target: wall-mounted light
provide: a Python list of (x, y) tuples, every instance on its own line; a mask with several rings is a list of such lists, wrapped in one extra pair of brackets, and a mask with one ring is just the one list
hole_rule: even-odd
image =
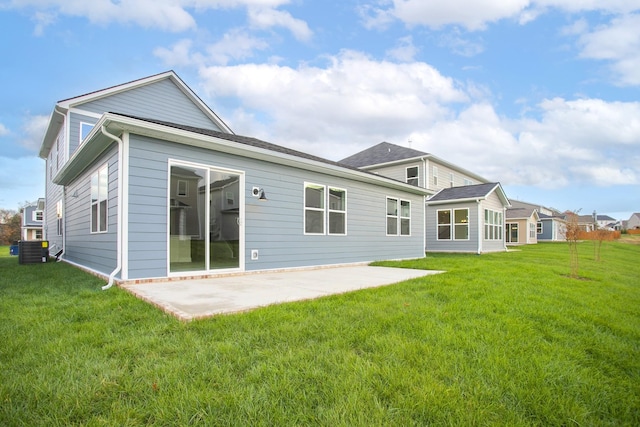
[(252, 194), (253, 196), (258, 198), (258, 200), (262, 201), (266, 201), (268, 200), (265, 193), (264, 189), (259, 187), (253, 187), (252, 190)]
[(79, 197), (78, 190), (75, 190), (73, 194), (72, 193), (71, 197), (76, 198), (78, 198)]

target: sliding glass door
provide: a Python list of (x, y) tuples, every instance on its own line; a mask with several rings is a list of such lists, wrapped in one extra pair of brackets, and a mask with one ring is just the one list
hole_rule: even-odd
[(241, 235), (240, 225), (242, 204), (241, 174), (217, 169), (175, 164), (170, 167), (169, 193), (169, 273), (205, 271), (223, 269), (237, 269), (241, 267), (240, 261)]

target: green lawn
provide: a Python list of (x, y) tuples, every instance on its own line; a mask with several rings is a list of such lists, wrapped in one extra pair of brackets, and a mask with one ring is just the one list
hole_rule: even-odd
[(448, 273), (407, 281), (402, 284), (184, 323), (115, 288), (101, 292), (102, 281), (62, 263), (20, 265), (0, 247), (0, 425), (235, 425), (329, 425), (333, 426), (410, 425), (471, 425), (640, 426), (640, 245), (605, 241), (599, 263), (593, 262), (593, 243), (580, 244), (580, 279), (569, 279), (569, 257), (567, 244), (540, 244), (512, 252), (486, 255), (432, 255), (420, 260), (385, 264), (416, 268), (443, 269)]

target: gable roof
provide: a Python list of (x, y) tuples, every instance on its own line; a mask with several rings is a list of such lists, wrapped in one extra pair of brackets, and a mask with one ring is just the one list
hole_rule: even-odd
[(374, 184), (424, 196), (430, 194), (427, 190), (410, 184), (322, 158), (254, 138), (156, 120), (113, 113), (105, 113), (86, 138), (84, 143), (77, 149), (68, 161), (53, 179), (53, 182), (59, 185), (67, 185), (114, 143), (113, 139), (103, 133), (102, 129), (113, 135), (119, 135), (126, 132), (195, 147), (207, 149), (304, 169)]
[(421, 158), (430, 155), (424, 152), (405, 147), (400, 146), (386, 142), (381, 143), (352, 155), (339, 161), (341, 163), (360, 168), (367, 166), (380, 164), (409, 159)]
[(516, 207), (512, 206), (506, 210), (505, 218), (510, 219), (528, 219), (532, 217), (532, 215), (537, 221), (540, 217), (537, 210), (538, 209), (526, 207)]
[(339, 161), (340, 163), (366, 170), (370, 170), (378, 167), (411, 162), (431, 160), (441, 165), (458, 171), (483, 183), (487, 183), (487, 179), (463, 168), (437, 157), (432, 154), (386, 142), (383, 142)]
[(457, 202), (474, 201), (485, 200), (495, 191), (505, 207), (510, 206), (510, 203), (504, 191), (499, 183), (487, 183), (481, 184), (446, 188), (441, 190), (425, 202), (428, 204), (439, 204)]
[(92, 92), (82, 95), (58, 101), (55, 106), (50, 118), (48, 126), (40, 149), (39, 156), (44, 159), (56, 139), (65, 119), (66, 115), (70, 109), (82, 104), (100, 99), (167, 79), (173, 82), (184, 95), (188, 98), (213, 122), (221, 129), (225, 132), (233, 133), (231, 129), (195, 94), (173, 70), (165, 72), (132, 81)]

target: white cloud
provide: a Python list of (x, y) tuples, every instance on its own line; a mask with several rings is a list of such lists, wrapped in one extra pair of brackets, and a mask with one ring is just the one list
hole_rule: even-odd
[(608, 14), (622, 14), (637, 11), (640, 7), (640, 0), (612, 0), (604, 2), (600, 0), (515, 0), (511, 1), (497, 0), (451, 0), (444, 2), (417, 0), (389, 0), (381, 2), (381, 6), (364, 6), (359, 9), (364, 19), (364, 25), (369, 28), (384, 28), (394, 20), (399, 20), (409, 26), (421, 25), (436, 29), (449, 25), (460, 26), (470, 31), (484, 30), (490, 24), (505, 19), (514, 19), (523, 25), (535, 19), (539, 16), (553, 9), (557, 9), (570, 13), (577, 13), (589, 11), (596, 11)]
[(49, 121), (49, 117), (44, 115), (38, 115), (36, 116), (31, 116), (26, 119), (22, 127), (22, 138), (19, 140), (20, 144), (29, 150), (37, 153), (41, 144)]
[(250, 19), (255, 25), (265, 28), (280, 26), (287, 28), (300, 40), (308, 40), (311, 32), (305, 22), (292, 17), (289, 13), (275, 8), (288, 4), (291, 0), (132, 0), (124, 1), (102, 0), (12, 0), (3, 7), (17, 9), (34, 9), (35, 33), (40, 36), (46, 27), (55, 21), (58, 15), (63, 15), (86, 18), (93, 23), (106, 25), (113, 22), (137, 25), (144, 28), (156, 28), (164, 31), (181, 32), (197, 28), (196, 20), (190, 10), (200, 11), (207, 10), (241, 8), (247, 8)]
[(0, 136), (5, 136), (10, 134), (9, 128), (8, 130), (1, 122), (0, 124)]
[(386, 51), (386, 55), (390, 58), (402, 62), (412, 62), (419, 50), (414, 46), (412, 36), (408, 36), (399, 39), (397, 45), (393, 48)]
[(275, 27), (283, 27), (287, 29), (293, 34), (296, 39), (303, 41), (308, 41), (312, 36), (312, 32), (305, 21), (294, 18), (287, 12), (270, 8), (262, 8), (250, 7), (248, 10), (249, 21), (252, 26), (257, 28), (264, 29)]
[[(234, 66), (203, 68), (200, 73), (205, 89), (211, 97), (236, 97), (245, 108), (241, 115), (259, 114), (269, 122), (270, 133), (256, 137), (334, 159), (354, 153), (353, 146), (346, 148), (340, 144), (354, 143), (364, 147), (392, 135), (409, 135), (416, 127), (425, 126), (452, 113), (447, 105), (468, 101), (466, 95), (453, 80), (445, 77), (426, 63), (398, 64), (384, 61), (379, 63), (357, 52), (345, 51), (337, 56), (329, 57), (326, 68), (302, 65), (297, 68), (265, 64), (247, 64)], [(240, 133), (248, 133), (231, 122), (230, 126)]]
[(216, 64), (225, 65), (231, 60), (240, 60), (252, 57), (255, 50), (263, 50), (269, 47), (265, 41), (251, 36), (241, 29), (233, 29), (225, 34), (221, 40), (207, 47), (208, 56), (212, 63)]
[(618, 84), (623, 85), (640, 85), (640, 14), (631, 14), (612, 19), (608, 24), (582, 34), (579, 39), (579, 44), (582, 49), (580, 55), (583, 58), (611, 61), (610, 67)]

